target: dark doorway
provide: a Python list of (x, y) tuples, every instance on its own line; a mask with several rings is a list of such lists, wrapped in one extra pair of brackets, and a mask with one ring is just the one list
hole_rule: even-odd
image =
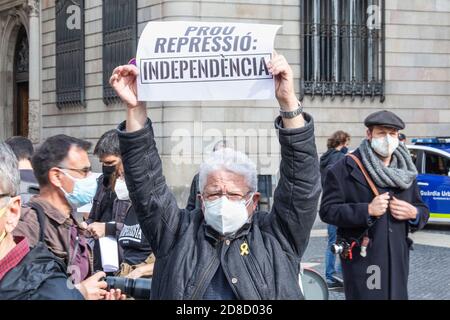
[(19, 31), (16, 45), (14, 61), (14, 135), (28, 137), (29, 129), (28, 119), (29, 111), (28, 99), (29, 97), (29, 51), (28, 40), (25, 28), (22, 26)]

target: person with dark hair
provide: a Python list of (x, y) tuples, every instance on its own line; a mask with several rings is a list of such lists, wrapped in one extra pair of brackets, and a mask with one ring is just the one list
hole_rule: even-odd
[(388, 300), (408, 299), (409, 252), (412, 248), (412, 240), (408, 237), (410, 230), (419, 230), (425, 226), (429, 218), (429, 209), (422, 199), (417, 182), (417, 169), (407, 148), (399, 143), (398, 132), (406, 127), (402, 119), (392, 112), (384, 110), (370, 114), (364, 121), (366, 128), (366, 138), (361, 141), (360, 147), (328, 170), (324, 186), (320, 212), (320, 216), (323, 221), (337, 226), (337, 251), (340, 252), (344, 281), (345, 297), (349, 300)]
[(325, 181), (326, 174), (329, 168), (345, 156), (348, 152), (348, 147), (351, 139), (350, 135), (346, 132), (340, 130), (333, 133), (331, 137), (328, 138), (327, 143), (327, 151), (321, 156), (320, 161), (321, 167), (320, 165), (321, 170), (322, 184), (323, 185)]
[(105, 290), (107, 286), (106, 282), (99, 280), (106, 275), (102, 271), (92, 277), (73, 286), (68, 286), (68, 277), (66, 273), (66, 267), (62, 261), (49, 251), (45, 244), (41, 243), (31, 247), (27, 238), (13, 235), (21, 215), (21, 197), (19, 193), (19, 171), (16, 157), (6, 143), (0, 143), (0, 300), (38, 300), (49, 299), (54, 300), (111, 299), (123, 299), (120, 290), (113, 290), (109, 292)]
[(406, 144), (404, 143), (406, 143), (406, 139), (407, 139), (405, 134), (403, 133), (399, 133), (399, 139), (400, 143)]
[(40, 194), (31, 198), (24, 211), (20, 221), (15, 231), (16, 235), (26, 236), (31, 245), (35, 245), (40, 241), (44, 242), (53, 253), (64, 261), (67, 267), (67, 272), (73, 275), (75, 284), (89, 277), (94, 270), (91, 261), (91, 254), (86, 237), (90, 235), (79, 223), (75, 217), (76, 209), (91, 202), (97, 189), (97, 181), (91, 170), (91, 166), (87, 152), (91, 146), (89, 142), (64, 135), (57, 135), (47, 139), (32, 157), (32, 163), (40, 188)]
[(148, 241), (145, 237), (142, 232), (129, 196), (127, 187), (125, 183), (123, 166), (120, 154), (119, 140), (117, 130), (109, 130), (101, 136), (94, 149), (94, 153), (103, 165), (102, 169), (103, 174), (98, 181), (98, 188), (94, 198), (93, 205), (87, 222), (88, 226), (87, 228), (93, 235), (96, 240), (94, 246), (94, 265), (97, 270), (102, 269), (101, 255), (99, 246), (98, 239), (105, 236), (111, 236), (117, 239), (119, 244), (119, 256), (121, 263), (118, 275), (133, 278), (148, 277), (152, 275), (153, 271), (154, 258)]
[[(200, 208), (200, 201), (199, 197), (200, 193), (199, 184), (199, 174), (197, 173), (194, 177), (191, 184), (189, 197), (187, 203), (186, 210), (191, 211), (195, 209)], [(216, 142), (213, 148), (213, 152), (215, 152), (225, 148), (230, 147), (230, 143), (228, 141), (224, 140), (219, 140), (221, 141)]]
[(9, 138), (5, 141), (11, 148), (17, 158), (19, 162), (19, 170), (21, 165), (27, 166), (27, 167), (31, 168), (31, 164), (30, 162), (32, 155), (33, 157), (34, 150), (32, 142), (28, 138), (20, 136), (14, 136)]
[[(324, 186), (327, 171), (340, 160), (344, 158), (348, 151), (348, 147), (350, 142), (350, 135), (342, 130), (334, 132), (327, 142), (327, 146), (328, 150), (320, 157), (320, 167), (322, 186)], [(335, 265), (336, 261), (335, 255), (331, 251), (331, 246), (336, 242), (336, 226), (329, 224), (327, 225), (328, 237), (328, 242), (325, 259), (325, 272), (327, 284), (330, 289), (343, 287), (342, 280), (336, 275), (341, 272), (340, 263), (336, 269)]]
[(34, 152), (33, 144), (30, 140), (24, 137), (19, 136), (15, 136), (9, 138), (5, 141), (12, 149), (19, 162), (18, 165), (20, 172), (20, 192), (22, 203), (27, 203), (32, 196), (39, 193), (39, 186), (37, 181), (34, 175), (33, 170), (31, 163), (31, 158)]

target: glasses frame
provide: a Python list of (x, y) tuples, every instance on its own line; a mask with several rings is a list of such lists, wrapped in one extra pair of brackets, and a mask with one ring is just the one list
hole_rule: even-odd
[(61, 169), (62, 170), (67, 170), (74, 171), (78, 173), (84, 177), (87, 177), (92, 171), (92, 167), (82, 168), (83, 169), (70, 168), (58, 166), (57, 168)]
[[(217, 193), (211, 194), (203, 193), (202, 196), (203, 197), (208, 201), (214, 201), (218, 199), (223, 196), (226, 196), (228, 200), (233, 201), (241, 201), (245, 199), (248, 195), (252, 193), (252, 191), (248, 191), (247, 193), (241, 196), (240, 194), (239, 197), (240, 198), (233, 199), (229, 197), (231, 196), (227, 193)], [(217, 198), (213, 199), (209, 199), (210, 196), (217, 196)], [(236, 196), (237, 198), (237, 194), (232, 196)]]

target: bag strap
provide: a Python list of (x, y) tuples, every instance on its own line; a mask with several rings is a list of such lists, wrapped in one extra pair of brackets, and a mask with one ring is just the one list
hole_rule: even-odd
[(45, 215), (44, 210), (39, 204), (33, 202), (28, 204), (36, 213), (39, 225), (39, 240), (40, 242), (44, 242), (45, 226), (45, 219), (46, 219)]
[(375, 185), (373, 181), (370, 177), (368, 173), (361, 162), (359, 158), (357, 158), (354, 154), (350, 154), (350, 153), (346, 155), (348, 156), (354, 160), (360, 169), (364, 176), (371, 189), (375, 196), (379, 196), (379, 192)]

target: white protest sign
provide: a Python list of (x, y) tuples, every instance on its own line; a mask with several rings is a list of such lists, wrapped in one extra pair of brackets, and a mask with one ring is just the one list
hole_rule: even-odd
[(137, 55), (137, 66), (139, 70), (138, 89), (138, 100), (143, 101), (215, 100), (275, 99), (273, 76), (268, 72), (266, 64), (272, 57), (274, 38), (280, 26), (276, 25), (232, 23), (186, 22), (148, 22), (140, 38)]

